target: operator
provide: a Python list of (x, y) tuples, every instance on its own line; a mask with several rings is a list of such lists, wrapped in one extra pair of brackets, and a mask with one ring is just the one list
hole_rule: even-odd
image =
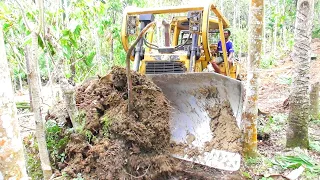
[[(233, 62), (233, 57), (234, 53), (233, 44), (229, 39), (229, 38), (231, 34), (230, 30), (226, 30), (228, 29), (224, 30), (224, 35), (226, 44), (227, 58), (228, 61), (230, 66)], [(216, 51), (211, 52), (212, 54), (216, 53), (217, 55), (216, 61), (211, 61), (211, 64), (215, 72), (220, 73), (221, 73), (220, 69), (218, 65), (219, 64), (223, 62), (222, 51), (223, 53), (221, 39), (218, 43)]]
[[(224, 29), (224, 35), (226, 44), (227, 58), (227, 59), (230, 64), (233, 63), (233, 59), (234, 53), (233, 45), (232, 41), (229, 40), (229, 38), (231, 34), (230, 30), (226, 29), (225, 31)], [(218, 53), (218, 56), (222, 56), (222, 52), (223, 52), (221, 43), (221, 39), (218, 43), (218, 47), (217, 48), (216, 53)]]

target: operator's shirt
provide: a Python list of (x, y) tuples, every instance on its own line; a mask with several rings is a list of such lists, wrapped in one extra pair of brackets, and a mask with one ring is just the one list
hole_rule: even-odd
[[(234, 52), (233, 45), (232, 41), (228, 40), (226, 43), (226, 48), (228, 56), (230, 53), (230, 52)], [(219, 52), (220, 52), (224, 51), (222, 49), (221, 41), (218, 42), (218, 47), (217, 47)]]

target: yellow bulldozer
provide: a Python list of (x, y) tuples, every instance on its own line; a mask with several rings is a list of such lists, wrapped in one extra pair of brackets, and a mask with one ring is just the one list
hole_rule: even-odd
[[(155, 8), (145, 8), (127, 7), (124, 12), (121, 34), (121, 38), (124, 49), (128, 52), (130, 45), (130, 38), (135, 36), (150, 23), (155, 22), (155, 16), (166, 14), (174, 15), (170, 23), (162, 22), (164, 32), (164, 45), (162, 46), (153, 43), (155, 28), (151, 28), (136, 45), (131, 57), (133, 64), (133, 70), (144, 74), (160, 87), (167, 98), (171, 103), (172, 108), (170, 125), (171, 131), (171, 140), (177, 143), (186, 143), (191, 133), (194, 137), (193, 142), (188, 145), (199, 149), (204, 148), (206, 142), (213, 138), (213, 136), (210, 126), (212, 119), (208, 110), (208, 103), (217, 103), (213, 99), (208, 96), (199, 96), (201, 90), (214, 88), (218, 93), (214, 93), (220, 100), (229, 102), (237, 125), (240, 129), (243, 98), (243, 88), (241, 82), (236, 79), (238, 70), (237, 62), (229, 63), (227, 59), (226, 46), (224, 35), (224, 30), (230, 26), (229, 21), (225, 18), (214, 4), (210, 3), (203, 6), (186, 6)], [(234, 171), (239, 169), (241, 157), (239, 153), (214, 149), (211, 151), (191, 158), (187, 154), (173, 153), (173, 156), (184, 160), (191, 161), (215, 168)], [(207, 72), (208, 64), (214, 60), (219, 66), (220, 73), (212, 72)], [(223, 52), (217, 53), (217, 42), (212, 42), (215, 36), (221, 39)]]

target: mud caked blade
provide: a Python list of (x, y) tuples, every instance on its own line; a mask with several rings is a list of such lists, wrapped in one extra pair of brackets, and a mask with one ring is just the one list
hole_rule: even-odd
[[(228, 102), (231, 109), (232, 119), (236, 127), (240, 128), (243, 100), (243, 87), (240, 81), (215, 73), (186, 73), (184, 74), (167, 74), (147, 75), (155, 84), (161, 88), (166, 97), (170, 102), (172, 109), (170, 115), (170, 119), (171, 141), (183, 148), (181, 151), (172, 152), (172, 156), (181, 159), (197, 163), (219, 169), (231, 171), (237, 171), (240, 167), (241, 157), (238, 151), (229, 151), (212, 148), (206, 150), (208, 142), (211, 142), (214, 137), (214, 131), (211, 126), (217, 121), (216, 114), (209, 112), (214, 108), (221, 108), (224, 102)], [(190, 155), (190, 149), (195, 149), (198, 151), (194, 155)], [(213, 146), (218, 145), (213, 143)]]

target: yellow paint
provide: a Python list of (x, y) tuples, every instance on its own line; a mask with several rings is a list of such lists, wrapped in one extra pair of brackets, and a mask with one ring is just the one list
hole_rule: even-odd
[[(153, 41), (154, 29), (155, 28), (150, 28), (151, 30), (150, 29), (148, 35), (147, 33), (147, 38), (148, 42), (152, 42)], [(145, 51), (146, 53), (150, 53), (151, 49), (147, 47), (146, 47)]]
[(222, 19), (219, 19), (219, 27), (220, 37), (223, 53), (224, 67), (225, 65), (225, 72), (227, 76), (230, 76), (229, 64), (227, 58), (226, 44), (225, 40), (223, 27), (223, 23)]
[[(208, 38), (209, 24), (209, 15), (210, 11), (209, 6), (207, 7), (205, 7), (203, 12), (203, 16), (202, 31), (202, 40), (204, 52), (205, 57), (206, 61), (210, 61), (210, 56), (211, 56), (209, 52)], [(216, 23), (214, 22), (213, 22), (211, 23)]]
[[(237, 66), (229, 66), (226, 57), (226, 49), (224, 39), (224, 28), (230, 27), (229, 21), (223, 16), (219, 10), (212, 2), (208, 4), (203, 6), (183, 6), (171, 7), (149, 8), (133, 8), (135, 9), (129, 7), (125, 9), (121, 32), (121, 38), (124, 49), (127, 51), (129, 46), (128, 40), (128, 36), (126, 33), (127, 17), (130, 15), (137, 15), (150, 13), (151, 14), (181, 13), (185, 13), (189, 11), (203, 11), (202, 27), (199, 36), (199, 46), (202, 42), (203, 47), (203, 51), (201, 53), (201, 57), (195, 63), (195, 72), (202, 72), (207, 66), (208, 62), (214, 58), (210, 52), (210, 47), (216, 47), (215, 45), (209, 44), (208, 37), (209, 30), (219, 30), (223, 46), (224, 58), (224, 64), (220, 66), (222, 74), (229, 76), (236, 79), (236, 74)], [(187, 15), (174, 17), (170, 23), (170, 28), (169, 33), (171, 37), (171, 46), (176, 47), (179, 43), (179, 38), (181, 30), (187, 30), (188, 26), (183, 25), (182, 22), (187, 22), (187, 16)], [(146, 70), (146, 62), (156, 60), (152, 57), (152, 53), (150, 49), (146, 47), (144, 58), (141, 62), (139, 73), (145, 74)], [(186, 55), (180, 55), (178, 61), (183, 62), (188, 72), (189, 70), (189, 60)], [(149, 31), (148, 36), (148, 41), (152, 42), (154, 31)], [(213, 12), (217, 17), (210, 17), (210, 12)], [(130, 58), (133, 60), (133, 57)]]
[(127, 14), (130, 15), (148, 14), (160, 14), (177, 13), (185, 13), (189, 11), (199, 11), (203, 10), (203, 6), (197, 6), (199, 7), (193, 6), (176, 6), (174, 7), (156, 8), (134, 8), (130, 7), (126, 8), (127, 10)]

